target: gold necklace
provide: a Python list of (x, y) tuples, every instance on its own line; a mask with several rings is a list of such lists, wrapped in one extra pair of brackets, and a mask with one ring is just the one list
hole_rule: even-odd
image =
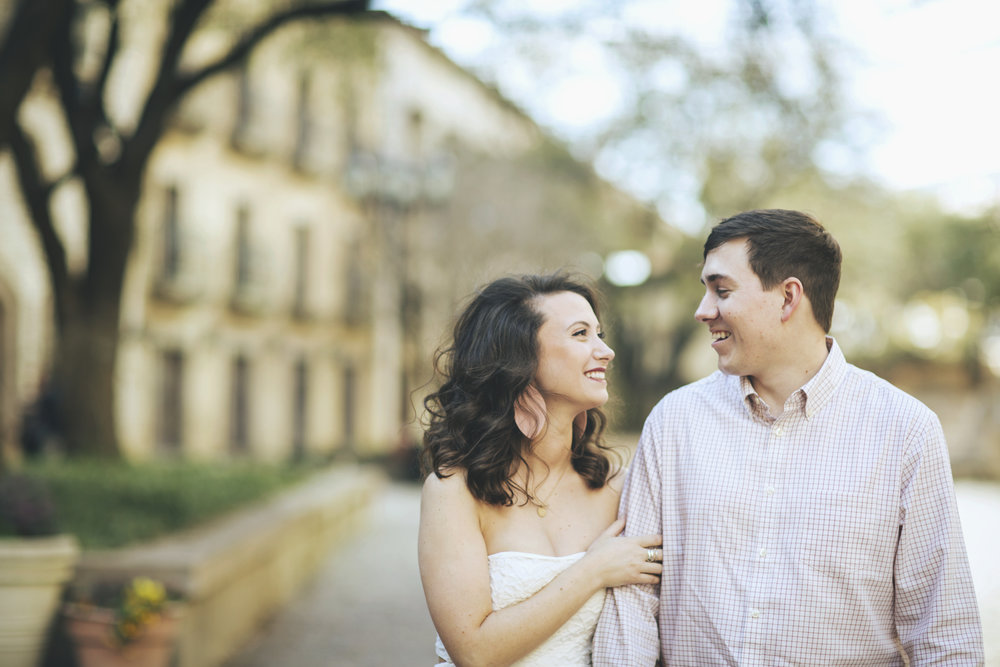
[(544, 518), (546, 515), (549, 507), (548, 502), (553, 496), (556, 489), (565, 475), (568, 468), (572, 467), (571, 463), (565, 467), (559, 477), (556, 481), (546, 500), (542, 500), (533, 495), (529, 496), (533, 504), (535, 504), (537, 513), (540, 518)]

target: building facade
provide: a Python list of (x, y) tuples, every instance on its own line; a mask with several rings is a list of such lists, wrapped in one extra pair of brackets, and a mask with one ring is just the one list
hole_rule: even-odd
[[(649, 211), (604, 183), (548, 137), (527, 116), (426, 43), (423, 33), (386, 16), (361, 23), (337, 21), (289, 26), (261, 45), (241, 69), (214, 77), (187, 97), (150, 160), (137, 219), (137, 233), (124, 288), (115, 405), (120, 441), (126, 457), (249, 458), (268, 460), (384, 453), (418, 439), (421, 399), (433, 382), (431, 359), (462, 299), (481, 283), (502, 273), (572, 268), (600, 276), (600, 255), (647, 233), (656, 220)], [(16, 193), (13, 169), (5, 157), (0, 159), (0, 211), (6, 221), (0, 228), (0, 410), (8, 452), (14, 449), (25, 415), (43, 393), (53, 331), (45, 264)], [(68, 191), (59, 219), (74, 261), (85, 262), (78, 197)], [(27, 109), (45, 123), (47, 89), (42, 84)], [(195, 46), (210, 53), (220, 33), (208, 29)]]

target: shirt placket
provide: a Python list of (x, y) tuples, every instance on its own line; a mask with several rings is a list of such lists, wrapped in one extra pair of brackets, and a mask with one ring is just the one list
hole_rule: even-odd
[(783, 502), (781, 476), (782, 464), (786, 451), (787, 434), (791, 421), (787, 412), (775, 420), (768, 420), (754, 451), (754, 474), (751, 479), (758, 509), (754, 541), (749, 547), (748, 561), (751, 565), (747, 600), (744, 638), (741, 665), (767, 665), (767, 648), (773, 637), (772, 599), (775, 594), (777, 543), (777, 530), (780, 508)]

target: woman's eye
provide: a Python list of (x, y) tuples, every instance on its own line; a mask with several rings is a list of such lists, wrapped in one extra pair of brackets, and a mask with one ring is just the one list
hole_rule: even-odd
[(606, 336), (605, 332), (602, 331), (597, 333), (597, 337), (602, 340), (604, 340)]
[(574, 332), (573, 335), (576, 336), (586, 335), (587, 331), (586, 329), (581, 329)]

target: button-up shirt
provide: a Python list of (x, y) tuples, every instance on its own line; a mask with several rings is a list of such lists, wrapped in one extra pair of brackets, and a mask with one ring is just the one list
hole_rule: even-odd
[(782, 414), (775, 419), (748, 379), (717, 373), (666, 395), (648, 417), (625, 484), (621, 507), (629, 535), (663, 533), (663, 573), (660, 586), (630, 585), (611, 590), (595, 636), (594, 665), (652, 665), (660, 654), (667, 665), (903, 665), (902, 649), (913, 664), (981, 665), (984, 659), (980, 620), (960, 526), (945, 439), (937, 417), (921, 403), (880, 378), (847, 363), (835, 342), (828, 338), (829, 354), (819, 373), (787, 399)]

